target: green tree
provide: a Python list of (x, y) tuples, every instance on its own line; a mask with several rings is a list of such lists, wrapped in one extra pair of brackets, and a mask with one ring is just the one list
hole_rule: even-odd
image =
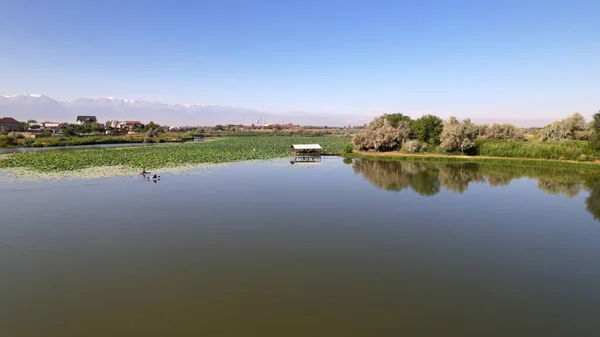
[(391, 114), (384, 114), (382, 117), (389, 122), (392, 127), (396, 128), (399, 126), (400, 122), (411, 122), (411, 118), (400, 113), (393, 113)]
[(103, 131), (105, 126), (97, 122), (93, 122), (95, 123), (92, 123), (91, 128), (92, 131)]
[(70, 137), (76, 135), (76, 133), (73, 127), (69, 125), (70, 126), (64, 126), (66, 127), (62, 128), (62, 135), (66, 137)]
[(37, 124), (37, 121), (32, 119), (30, 119), (26, 122), (29, 124)]
[(600, 110), (599, 112), (593, 115), (593, 119), (591, 123), (591, 126), (593, 134), (591, 138), (590, 144), (594, 149), (599, 150), (600, 150)]
[(150, 130), (156, 129), (159, 127), (152, 121), (151, 121), (143, 127), (143, 131), (147, 131), (146, 132)]
[(414, 137), (419, 141), (434, 145), (440, 143), (440, 135), (442, 131), (443, 127), (443, 120), (437, 116), (429, 115), (425, 115), (411, 122), (411, 127)]
[(52, 135), (52, 131), (50, 130), (45, 130), (41, 132), (41, 136), (44, 137), (51, 137)]

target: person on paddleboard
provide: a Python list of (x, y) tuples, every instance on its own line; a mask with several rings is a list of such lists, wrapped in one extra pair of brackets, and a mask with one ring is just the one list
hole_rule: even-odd
[(146, 174), (147, 173), (145, 169), (146, 168), (142, 168), (142, 170), (141, 174)]

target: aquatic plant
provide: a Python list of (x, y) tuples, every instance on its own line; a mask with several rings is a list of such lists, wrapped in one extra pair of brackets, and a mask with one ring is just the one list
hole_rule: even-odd
[(0, 168), (27, 168), (43, 172), (62, 171), (69, 171), (91, 167), (108, 166), (143, 167), (147, 169), (154, 169), (164, 167), (174, 167), (187, 164), (204, 163), (219, 163), (250, 160), (281, 158), (288, 156), (290, 145), (296, 143), (318, 143), (322, 146), (324, 154), (341, 154), (344, 147), (350, 139), (338, 137), (231, 137), (203, 143), (189, 143), (155, 146), (122, 148), (43, 152), (39, 153), (28, 153), (11, 155), (0, 161)]

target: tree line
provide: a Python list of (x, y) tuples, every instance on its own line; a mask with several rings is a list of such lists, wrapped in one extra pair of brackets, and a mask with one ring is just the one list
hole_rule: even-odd
[(555, 122), (535, 132), (526, 133), (525, 129), (509, 124), (478, 125), (467, 119), (460, 121), (453, 116), (445, 121), (435, 115), (426, 115), (414, 120), (409, 117), (399, 113), (385, 114), (374, 119), (360, 132), (353, 137), (354, 145), (363, 150), (389, 151), (396, 150), (401, 150), (409, 152), (419, 152), (434, 148), (449, 152), (471, 153), (477, 145), (476, 141), (480, 139), (488, 139), (510, 141), (538, 141), (542, 142), (576, 140), (590, 141), (590, 145), (595, 149), (600, 149), (600, 112), (595, 114), (593, 120), (587, 124), (582, 114), (575, 113), (567, 118)]

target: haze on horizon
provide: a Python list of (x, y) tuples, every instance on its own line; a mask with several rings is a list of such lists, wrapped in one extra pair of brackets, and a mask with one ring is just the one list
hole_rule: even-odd
[(446, 118), (452, 115), (484, 122), (498, 121), (540, 125), (579, 112), (588, 118), (600, 109), (600, 42), (599, 2), (590, 0), (562, 1), (392, 1), (274, 1), (247, 2), (242, 0), (153, 2), (141, 1), (10, 1), (3, 1), (0, 13), (0, 94), (37, 93), (61, 100), (74, 100), (84, 97), (116, 97), (174, 104), (219, 104), (284, 115), (300, 112), (327, 115), (375, 116), (385, 112), (399, 112), (417, 117), (428, 112)]

